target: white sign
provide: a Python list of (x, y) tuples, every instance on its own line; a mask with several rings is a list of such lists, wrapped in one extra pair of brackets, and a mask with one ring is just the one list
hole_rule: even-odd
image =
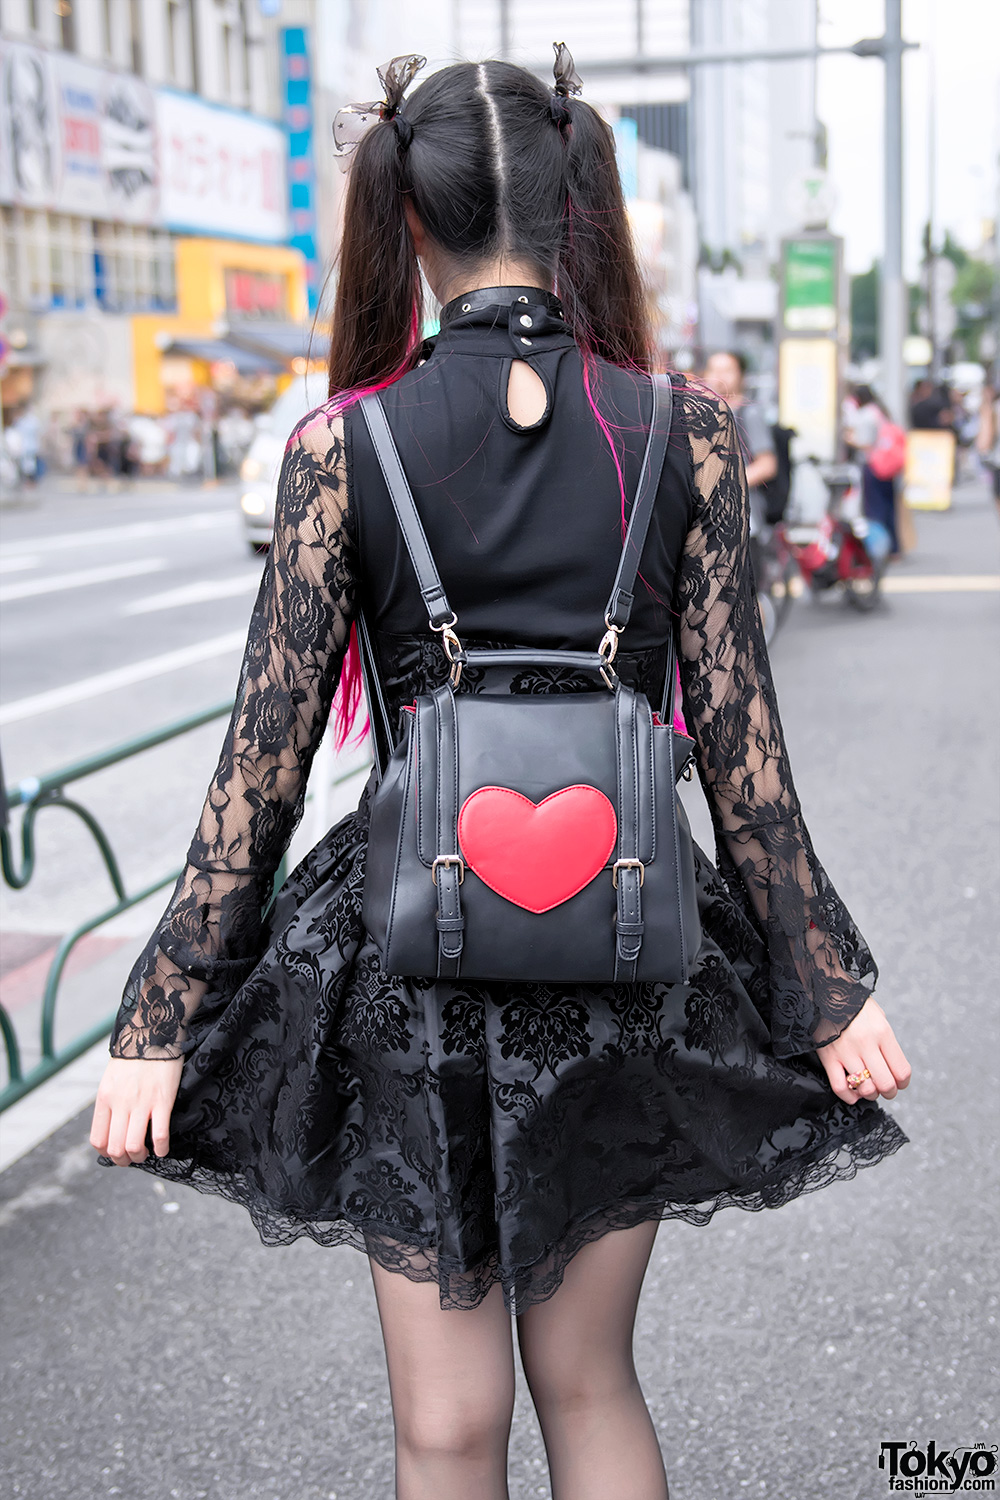
[(92, 218), (165, 226), (182, 231), (272, 242), (285, 242), (289, 232), (285, 179), (286, 138), (280, 126), (254, 116), (206, 104), (197, 97), (148, 88), (139, 78), (89, 64), (69, 54), (0, 42), (0, 201)]
[(154, 223), (157, 212), (156, 162), (154, 144), (154, 95), (140, 79), (93, 66), (72, 56), (11, 44), (0, 46), (0, 197), (5, 201), (97, 218), (138, 223)]
[(285, 180), (285, 137), (280, 127), (259, 118), (213, 107), (193, 97), (158, 90), (156, 100), (160, 172), (160, 221), (170, 228), (272, 242), (287, 239), (288, 231)]

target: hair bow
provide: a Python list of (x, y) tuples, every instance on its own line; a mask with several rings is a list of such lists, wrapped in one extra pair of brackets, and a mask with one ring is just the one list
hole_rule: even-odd
[(581, 93), (583, 86), (583, 82), (576, 70), (573, 56), (565, 43), (553, 43), (555, 58), (553, 66), (555, 94), (563, 98)]
[(419, 70), (425, 66), (427, 59), (414, 53), (393, 58), (376, 70), (384, 91), (384, 98), (379, 101), (349, 104), (338, 111), (333, 120), (334, 152), (338, 157), (349, 157), (371, 125), (381, 121), (394, 121), (402, 147), (408, 146), (413, 133), (411, 124), (400, 113), (404, 93)]

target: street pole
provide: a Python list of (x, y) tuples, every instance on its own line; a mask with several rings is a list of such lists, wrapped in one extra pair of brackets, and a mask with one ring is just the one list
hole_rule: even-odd
[(510, 54), (511, 46), (511, 9), (510, 0), (498, 0), (499, 40), (499, 50), (501, 58), (508, 59)]
[(905, 389), (903, 359), (903, 340), (906, 332), (902, 234), (902, 61), (901, 0), (885, 0), (885, 23), (883, 43), (885, 90), (884, 152), (885, 158), (884, 223), (884, 246), (880, 294), (880, 350), (882, 369), (883, 399), (892, 419), (899, 424), (904, 422)]

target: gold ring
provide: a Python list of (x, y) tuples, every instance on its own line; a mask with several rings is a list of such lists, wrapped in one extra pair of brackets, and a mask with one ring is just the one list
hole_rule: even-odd
[(862, 1072), (846, 1075), (846, 1084), (852, 1088), (856, 1088), (866, 1079), (871, 1077), (870, 1070), (864, 1068)]

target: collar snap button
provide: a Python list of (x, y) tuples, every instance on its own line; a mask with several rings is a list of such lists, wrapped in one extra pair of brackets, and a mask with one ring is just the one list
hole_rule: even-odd
[(522, 344), (526, 345), (531, 346), (532, 340), (525, 337), (521, 337)]
[(533, 321), (531, 315), (524, 314), (520, 316), (519, 321), (522, 327), (531, 328)]

